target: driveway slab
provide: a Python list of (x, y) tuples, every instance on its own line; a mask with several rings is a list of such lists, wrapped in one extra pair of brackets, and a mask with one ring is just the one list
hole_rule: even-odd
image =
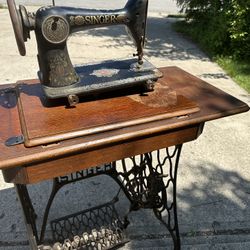
[[(250, 249), (250, 126), (250, 112), (207, 123), (203, 135), (196, 141), (185, 144), (180, 164), (178, 182), (178, 206), (180, 230), (184, 249)], [(158, 67), (169, 66), (177, 66), (205, 80), (215, 86), (250, 104), (250, 95), (236, 84), (232, 80), (219, 66), (214, 63), (194, 44), (172, 30), (170, 25), (176, 20), (167, 18), (165, 13), (151, 12), (149, 18), (147, 35), (148, 39), (145, 52), (148, 59)], [(99, 60), (129, 57), (134, 53), (134, 47), (122, 27), (113, 27), (109, 29), (105, 28), (77, 33), (69, 39), (69, 50), (73, 63), (85, 63)], [(0, 43), (0, 83), (9, 83), (24, 79), (36, 78), (38, 67), (36, 57), (36, 47), (34, 34), (27, 44), (27, 57), (19, 56), (15, 42), (7, 10), (0, 9), (1, 24)], [(110, 194), (119, 188), (107, 177), (98, 177), (65, 188), (60, 192), (54, 204), (50, 214), (50, 219), (63, 215), (69, 211), (73, 212), (94, 206), (110, 199)], [(0, 176), (0, 250), (11, 250), (28, 249), (21, 210), (12, 184), (6, 184)], [(129, 217), (131, 222), (128, 232), (135, 240), (121, 249), (166, 249), (166, 243), (170, 246), (171, 242), (169, 236), (165, 236), (163, 228), (150, 211), (145, 210), (134, 213)], [(35, 205), (39, 215), (47, 198), (51, 185), (50, 181), (28, 187), (35, 201)], [(121, 196), (119, 210), (126, 210), (128, 203), (125, 198)], [(42, 194), (38, 196), (37, 192), (43, 190)]]

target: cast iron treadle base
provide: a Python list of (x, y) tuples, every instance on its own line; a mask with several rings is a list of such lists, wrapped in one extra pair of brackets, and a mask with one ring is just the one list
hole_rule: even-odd
[[(152, 209), (157, 219), (160, 220), (169, 232), (173, 240), (174, 250), (180, 250), (181, 246), (178, 224), (176, 195), (177, 191), (177, 174), (182, 145), (177, 145), (173, 148), (167, 148), (119, 160), (113, 163), (113, 167), (110, 171), (109, 175), (115, 179), (118, 183), (131, 203), (130, 207), (130, 211), (136, 211), (142, 208), (147, 209)], [(165, 212), (166, 216), (162, 216)]]
[(74, 249), (101, 249), (112, 249), (118, 246), (123, 245), (128, 242), (123, 231), (125, 228), (124, 223), (120, 219), (118, 214), (115, 208), (115, 204), (118, 200), (118, 198), (108, 203), (86, 210), (51, 221), (51, 226), (53, 234), (53, 238), (54, 242), (59, 242), (54, 245), (52, 249), (59, 250), (65, 250), (71, 247)]
[[(131, 204), (129, 212), (143, 208), (152, 209), (157, 219), (159, 219), (168, 230), (173, 240), (174, 250), (180, 250), (181, 248), (177, 214), (177, 203), (176, 199), (177, 187), (177, 174), (182, 145), (177, 145), (173, 150), (168, 148), (131, 157), (107, 164), (101, 167), (96, 167), (78, 172), (67, 176), (63, 176), (54, 179), (52, 190), (43, 215), (43, 220), (39, 237), (37, 228), (36, 215), (26, 185), (17, 184), (16, 186), (18, 195), (23, 209), (29, 240), (32, 250), (77, 250), (90, 249), (101, 250), (115, 248), (126, 243), (127, 240), (123, 233), (123, 229), (128, 225), (127, 217), (129, 213), (125, 215), (123, 223), (119, 218), (114, 206), (118, 199), (119, 194), (122, 189)], [(96, 176), (105, 174), (113, 178), (119, 184), (120, 189), (112, 202), (87, 210), (58, 219), (51, 222), (54, 240), (59, 242), (52, 247), (44, 245), (46, 228), (49, 212), (54, 199), (59, 190), (65, 185)], [(166, 212), (166, 216), (162, 215)]]

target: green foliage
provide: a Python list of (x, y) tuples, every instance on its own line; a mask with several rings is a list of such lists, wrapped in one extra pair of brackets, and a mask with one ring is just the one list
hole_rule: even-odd
[(237, 0), (233, 0), (232, 3), (232, 7), (229, 11), (228, 9), (227, 15), (229, 20), (230, 27), (229, 25), (229, 34), (231, 42), (231, 47), (233, 51), (233, 52), (236, 56), (241, 57), (250, 58), (250, 0), (243, 1)]
[(192, 30), (191, 32), (193, 37), (205, 48), (212, 54), (229, 55), (233, 55), (238, 58), (246, 59), (250, 59), (250, 0), (176, 0), (178, 4), (182, 7), (182, 11), (186, 13), (186, 19), (188, 22)]
[(198, 33), (199, 33), (199, 28), (198, 28), (191, 23), (184, 21), (179, 21), (175, 23), (174, 24), (174, 29), (179, 32), (190, 37), (194, 40), (209, 54), (211, 58), (217, 62), (227, 73), (231, 77), (242, 87), (245, 88), (250, 94), (250, 62), (249, 58), (243, 60), (236, 56), (228, 56), (230, 55), (224, 56), (217, 56), (223, 53), (214, 53), (214, 50), (211, 46), (209, 51), (208, 46), (201, 43)]

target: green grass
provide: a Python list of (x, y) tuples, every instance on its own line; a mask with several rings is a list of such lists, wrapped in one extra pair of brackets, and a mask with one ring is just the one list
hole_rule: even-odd
[(181, 33), (186, 36), (190, 39), (197, 43), (200, 48), (214, 61), (219, 64), (222, 69), (239, 85), (250, 93), (250, 61), (245, 60), (235, 59), (229, 56), (221, 56), (217, 55), (209, 49), (209, 47), (202, 41), (201, 41), (197, 35), (199, 31), (197, 28), (184, 21), (180, 21), (173, 24), (173, 27), (177, 32)]
[(215, 60), (225, 71), (231, 78), (243, 88), (247, 90), (250, 94), (250, 62), (248, 61), (242, 61), (228, 57), (218, 57), (220, 58), (216, 58)]
[(185, 18), (186, 16), (187, 15), (183, 14), (179, 13), (181, 14), (170, 14), (166, 17), (171, 18)]
[(5, 5), (1, 4), (0, 5), (0, 9), (6, 9), (7, 7)]

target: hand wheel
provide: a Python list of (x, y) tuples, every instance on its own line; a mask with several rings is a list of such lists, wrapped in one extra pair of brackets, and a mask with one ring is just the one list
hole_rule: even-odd
[(8, 7), (13, 27), (16, 40), (18, 48), (20, 55), (25, 56), (26, 54), (26, 50), (24, 40), (24, 33), (23, 24), (22, 20), (21, 13), (17, 10), (16, 5), (14, 0), (7, 0)]

